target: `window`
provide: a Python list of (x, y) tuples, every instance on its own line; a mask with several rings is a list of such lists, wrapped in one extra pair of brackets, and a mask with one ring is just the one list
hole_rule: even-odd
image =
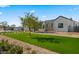
[(48, 28), (48, 24), (46, 24), (46, 28)]
[(53, 27), (53, 23), (51, 23), (51, 29)]
[(63, 23), (58, 23), (58, 28), (63, 28)]

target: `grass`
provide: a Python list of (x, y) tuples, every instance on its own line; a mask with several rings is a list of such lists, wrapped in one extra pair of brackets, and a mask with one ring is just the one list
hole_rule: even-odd
[(79, 38), (66, 37), (60, 36), (48, 35), (36, 34), (32, 34), (31, 38), (30, 36), (29, 38), (28, 33), (25, 33), (21, 32), (19, 33), (6, 33), (2, 34), (5, 35), (9, 37), (14, 38), (18, 40), (20, 40), (24, 42), (27, 42), (34, 45), (42, 47), (48, 49), (52, 51), (54, 51), (58, 53), (69, 54), (79, 54)]

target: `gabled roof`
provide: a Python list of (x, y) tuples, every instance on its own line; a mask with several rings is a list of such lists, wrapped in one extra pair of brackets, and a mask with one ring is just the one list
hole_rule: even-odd
[(55, 19), (53, 20), (56, 20), (61, 17), (67, 19), (71, 21), (73, 21), (72, 18), (68, 18), (63, 16), (60, 16)]
[(44, 22), (51, 22), (56, 20), (61, 17), (62, 18), (64, 18), (71, 21), (75, 21), (71, 19), (73, 18), (68, 18), (63, 16), (59, 16), (55, 19), (47, 20)]

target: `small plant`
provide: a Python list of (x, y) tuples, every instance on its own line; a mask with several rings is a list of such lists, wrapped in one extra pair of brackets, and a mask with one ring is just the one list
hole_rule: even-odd
[(8, 52), (14, 54), (19, 54), (23, 53), (23, 51), (21, 47), (17, 46), (13, 46)]
[(0, 43), (0, 53), (2, 54), (6, 54), (4, 53), (9, 54), (22, 54), (23, 52), (23, 48), (19, 46), (13, 45), (8, 43), (8, 40), (4, 41), (3, 39)]
[(36, 50), (32, 50), (31, 53), (32, 54), (36, 54), (37, 53)]
[(31, 50), (31, 47), (27, 47), (27, 50)]

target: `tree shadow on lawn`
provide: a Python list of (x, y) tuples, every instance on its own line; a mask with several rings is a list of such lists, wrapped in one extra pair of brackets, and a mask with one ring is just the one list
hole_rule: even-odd
[(46, 37), (47, 38), (41, 37), (36, 37), (31, 39), (34, 39), (40, 42), (45, 42), (56, 43), (60, 43), (60, 41), (58, 39)]

